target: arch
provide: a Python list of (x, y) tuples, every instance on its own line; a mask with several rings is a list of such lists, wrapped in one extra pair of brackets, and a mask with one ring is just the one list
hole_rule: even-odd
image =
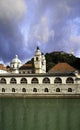
[(2, 92), (5, 92), (5, 88), (2, 88)]
[(72, 88), (68, 88), (68, 92), (72, 92)]
[(44, 92), (49, 92), (48, 88), (46, 88), (45, 87)]
[(33, 88), (33, 92), (37, 92), (37, 88)]
[(15, 92), (15, 88), (12, 88), (12, 92)]
[(26, 88), (22, 88), (22, 92), (26, 92)]
[(32, 85), (34, 82), (34, 84), (38, 84), (39, 82), (37, 78), (33, 78), (31, 81)]
[(74, 82), (73, 78), (72, 77), (68, 77), (66, 80), (66, 83), (70, 83), (73, 84)]
[(27, 79), (26, 78), (22, 78), (20, 82), (22, 84), (27, 84)]
[(60, 88), (56, 88), (56, 92), (60, 92)]
[(10, 83), (11, 84), (16, 84), (17, 82), (15, 78), (11, 78)]
[(50, 79), (48, 78), (44, 78), (43, 81), (43, 83), (49, 83), (50, 85)]
[(61, 84), (62, 83), (62, 79), (58, 77), (54, 79), (54, 82), (55, 84), (60, 83)]
[(1, 78), (0, 84), (1, 83), (2, 84), (6, 84), (6, 79), (5, 78)]

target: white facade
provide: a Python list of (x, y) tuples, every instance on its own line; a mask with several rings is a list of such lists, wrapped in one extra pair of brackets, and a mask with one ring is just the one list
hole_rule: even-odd
[(34, 95), (32, 96), (61, 96), (61, 95), (65, 96), (68, 95), (66, 96), (72, 95), (70, 96), (76, 95), (80, 96), (80, 79), (76, 79), (78, 78), (74, 75), (70, 76), (68, 75), (64, 76), (63, 74), (63, 76), (59, 75), (59, 76), (52, 74), (54, 75), (50, 74), (29, 74), (25, 75), (13, 74), (9, 75), (11, 74), (3, 74), (5, 75), (0, 75), (0, 95), (4, 95), (8, 94), (6, 95), (18, 96), (23, 95), (30, 96)]
[(35, 73), (46, 73), (46, 60), (44, 54), (41, 54), (41, 52), (38, 46), (34, 56), (34, 67)]
[(0, 74), (9, 73), (5, 70), (4, 70), (0, 69)]

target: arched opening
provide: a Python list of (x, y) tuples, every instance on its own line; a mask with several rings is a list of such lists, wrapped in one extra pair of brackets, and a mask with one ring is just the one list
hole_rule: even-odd
[(74, 82), (73, 78), (69, 77), (68, 79), (67, 77), (66, 83), (68, 83), (73, 84)]
[(33, 92), (37, 92), (37, 89), (35, 88), (33, 88)]
[(2, 84), (6, 84), (6, 79), (2, 78), (0, 82)]
[(56, 84), (60, 83), (61, 84), (62, 83), (62, 79), (58, 77), (56, 79), (55, 77), (54, 83)]
[(68, 88), (68, 92), (72, 92), (72, 88)]
[(60, 88), (56, 88), (56, 92), (60, 92)]
[(50, 85), (50, 79), (48, 78), (44, 78), (43, 81), (43, 83), (49, 83)]
[(36, 61), (40, 60), (38, 59), (40, 58), (36, 57)]
[(12, 92), (15, 92), (15, 88), (12, 88)]
[(20, 82), (22, 84), (27, 84), (27, 79), (26, 78), (22, 78)]
[(17, 83), (15, 78), (11, 78), (10, 83), (11, 84), (16, 84)]
[(31, 82), (33, 84), (38, 84), (38, 79), (37, 78), (33, 78)]
[(2, 88), (2, 92), (5, 92), (5, 88)]
[(22, 88), (22, 92), (26, 92), (26, 89), (24, 88)]
[(49, 92), (48, 88), (46, 88), (45, 87), (44, 92)]

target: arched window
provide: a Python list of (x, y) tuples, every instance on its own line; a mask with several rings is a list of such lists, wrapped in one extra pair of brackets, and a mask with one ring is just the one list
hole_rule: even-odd
[(48, 78), (44, 78), (43, 81), (43, 83), (50, 83), (50, 79)]
[(56, 92), (60, 92), (60, 88), (56, 88)]
[(27, 84), (27, 79), (26, 78), (22, 78), (20, 82), (22, 84)]
[(15, 88), (12, 88), (12, 92), (15, 92)]
[(73, 84), (74, 82), (73, 78), (69, 77), (68, 79), (67, 77), (66, 83), (70, 83)]
[(68, 88), (68, 92), (72, 92), (72, 88)]
[(2, 78), (0, 82), (2, 83), (0, 84), (6, 84), (6, 79)]
[(24, 88), (22, 88), (22, 92), (26, 92), (26, 89)]
[(2, 92), (5, 92), (5, 88), (2, 88)]
[(44, 92), (49, 92), (48, 88), (46, 88), (45, 87)]
[(35, 88), (33, 88), (33, 92), (37, 92), (37, 89)]
[(40, 58), (36, 57), (36, 61), (40, 60), (38, 59)]
[(10, 83), (11, 84), (16, 84), (17, 83), (15, 78), (11, 78)]
[(33, 84), (38, 84), (38, 79), (37, 78), (33, 78), (31, 82)]
[(61, 78), (57, 77), (58, 78), (55, 78), (54, 82), (55, 84), (60, 83), (61, 85), (62, 81)]

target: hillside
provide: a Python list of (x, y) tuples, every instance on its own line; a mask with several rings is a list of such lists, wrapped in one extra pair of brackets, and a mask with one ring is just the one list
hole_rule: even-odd
[(46, 55), (47, 67), (47, 71), (56, 64), (60, 62), (66, 62), (77, 69), (80, 70), (80, 58), (75, 57), (74, 55), (63, 52), (54, 52), (50, 53), (46, 53), (45, 57)]
[[(60, 52), (54, 51), (56, 52), (47, 53), (45, 54), (46, 60), (46, 65), (47, 71), (51, 69), (54, 65), (60, 62), (66, 62), (77, 69), (80, 70), (80, 58), (75, 57), (74, 55), (63, 52), (62, 51)], [(32, 63), (33, 65), (33, 57), (30, 62), (29, 60), (27, 63)]]

